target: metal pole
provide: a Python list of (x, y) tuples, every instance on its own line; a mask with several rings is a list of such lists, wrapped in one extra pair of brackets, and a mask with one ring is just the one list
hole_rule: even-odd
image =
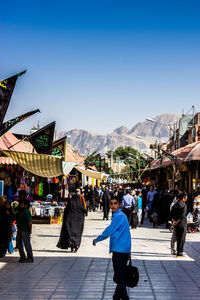
[(174, 139), (174, 150), (176, 150), (176, 123), (174, 123), (174, 135), (173, 133)]
[(138, 177), (138, 182), (140, 178), (140, 153), (139, 156), (139, 164)]
[(28, 140), (28, 138), (26, 136), (24, 139), (20, 140), (14, 144), (8, 147), (8, 150), (13, 147), (20, 143), (21, 142), (26, 141), (24, 140)]
[(110, 166), (112, 169), (113, 163), (113, 151), (111, 151), (111, 161), (110, 159), (111, 164)]
[(64, 161), (68, 160), (67, 159), (67, 137), (66, 135), (65, 144), (65, 148), (64, 157)]

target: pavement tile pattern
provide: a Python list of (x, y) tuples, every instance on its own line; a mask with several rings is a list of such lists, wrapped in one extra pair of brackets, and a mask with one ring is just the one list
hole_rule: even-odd
[[(116, 285), (112, 281), (113, 275), (111, 255), (108, 252), (108, 240), (102, 242), (93, 247), (92, 241), (111, 221), (102, 221), (102, 213), (98, 211), (94, 213), (90, 213), (85, 222), (85, 227), (81, 247), (76, 255), (69, 251), (60, 249), (56, 247), (60, 231), (60, 225), (33, 225), (32, 243), (34, 252), (35, 262), (27, 264), (18, 263), (19, 256), (17, 252), (11, 255), (8, 255), (0, 261), (0, 300), (15, 300), (66, 299), (91, 299), (100, 300), (107, 299), (111, 300)], [(140, 276), (140, 280), (138, 286), (132, 289), (128, 288), (130, 299), (151, 300), (195, 300), (200, 299), (200, 233), (191, 234), (187, 234), (187, 241), (185, 245), (185, 257), (180, 259), (175, 257), (170, 254), (170, 241), (171, 233), (163, 226), (153, 230), (151, 223), (146, 222), (143, 227), (131, 231), (132, 237), (132, 254), (133, 264), (139, 268)]]

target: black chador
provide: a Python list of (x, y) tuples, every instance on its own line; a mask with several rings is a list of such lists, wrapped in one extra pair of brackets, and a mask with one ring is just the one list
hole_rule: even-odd
[(84, 227), (84, 219), (86, 212), (86, 211), (80, 201), (79, 195), (76, 195), (76, 196), (69, 200), (69, 201), (66, 208), (65, 208), (62, 227), (61, 229), (60, 238), (58, 242), (57, 247), (61, 248), (62, 249), (67, 249), (71, 246), (71, 250), (75, 249), (75, 253), (77, 251), (81, 243), (81, 239)]

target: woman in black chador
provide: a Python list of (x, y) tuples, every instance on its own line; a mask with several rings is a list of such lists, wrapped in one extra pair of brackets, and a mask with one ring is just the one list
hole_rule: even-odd
[(62, 228), (61, 229), (60, 238), (58, 242), (57, 247), (61, 248), (62, 249), (68, 249), (70, 246), (72, 252), (77, 252), (78, 249), (81, 243), (81, 239), (83, 231), (84, 225), (84, 219), (86, 212), (86, 211), (80, 201), (80, 196), (78, 195), (74, 195), (68, 202), (64, 212)]

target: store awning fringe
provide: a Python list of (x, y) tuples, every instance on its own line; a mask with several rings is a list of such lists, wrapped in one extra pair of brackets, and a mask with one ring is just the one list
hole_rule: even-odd
[(11, 151), (3, 150), (4, 154), (11, 158), (15, 161), (22, 167), (29, 172), (35, 175), (42, 177), (50, 177), (48, 178), (56, 177), (67, 174), (72, 170), (76, 163), (74, 162), (63, 162), (62, 158), (54, 156), (42, 154), (28, 153), (23, 152)]
[(105, 173), (91, 170), (87, 169), (87, 171), (85, 168), (78, 166), (74, 167), (80, 172), (85, 175), (91, 178), (105, 180), (109, 175)]

